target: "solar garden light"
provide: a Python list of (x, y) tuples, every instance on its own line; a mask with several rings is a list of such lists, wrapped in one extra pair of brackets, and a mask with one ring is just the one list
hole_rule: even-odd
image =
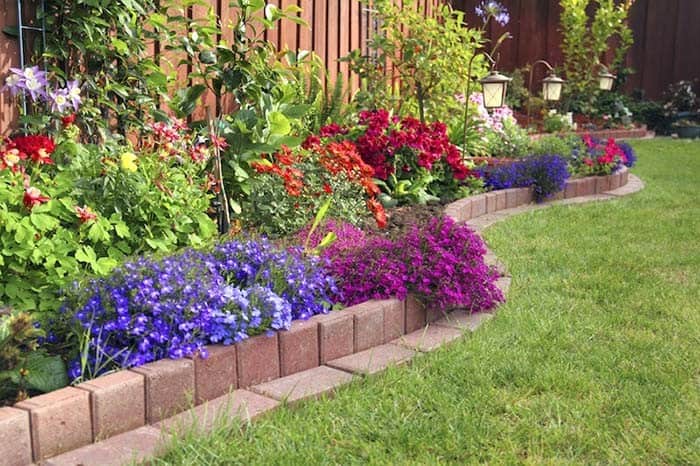
[(616, 76), (611, 73), (605, 65), (598, 63), (598, 65), (601, 69), (598, 75), (599, 83), (599, 89), (602, 90), (608, 91), (612, 90), (613, 85), (616, 78)]
[[(481, 80), (483, 99), (485, 108), (490, 109), (498, 108), (504, 106), (508, 83), (513, 79), (501, 74), (492, 68), (497, 64), (490, 54), (483, 52), (482, 54), (491, 62), (491, 70), (487, 76)], [(466, 138), (468, 123), (468, 113), (471, 79), (471, 69), (473, 61), (478, 54), (474, 53), (471, 58), (468, 65), (467, 80), (467, 84), (465, 96), (465, 105), (462, 148), (463, 153), (466, 153)]]
[(527, 125), (529, 126), (530, 122), (531, 108), (531, 99), (532, 85), (535, 66), (542, 63), (548, 70), (550, 74), (542, 80), (542, 86), (543, 97), (545, 101), (560, 101), (563, 85), (565, 81), (557, 76), (556, 75), (553, 67), (546, 60), (538, 60), (530, 67), (530, 71), (528, 89), (527, 118)]

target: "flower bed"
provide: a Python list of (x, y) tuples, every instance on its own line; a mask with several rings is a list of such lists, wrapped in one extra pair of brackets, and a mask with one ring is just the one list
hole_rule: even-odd
[[(100, 377), (95, 380), (25, 400), (12, 407), (0, 408), (0, 454), (18, 463), (41, 460), (109, 436), (157, 422), (187, 408), (192, 395), (197, 404), (224, 395), (232, 389), (245, 387), (321, 365), (329, 361), (385, 343), (417, 330), (441, 315), (434, 307), (424, 307), (408, 295), (405, 300), (391, 299), (363, 302), (339, 312), (316, 315), (305, 321), (292, 322), (289, 330), (264, 334), (240, 341), (232, 346), (210, 346), (208, 360), (196, 357), (175, 360), (165, 359)], [(447, 206), (444, 212), (456, 221), (461, 222), (489, 213), (530, 203), (533, 199), (532, 188), (510, 188), (459, 200)], [(627, 184), (629, 170), (624, 167), (610, 175), (569, 180), (557, 197), (569, 198), (606, 192)], [(10, 450), (3, 449), (4, 445), (11, 446)]]

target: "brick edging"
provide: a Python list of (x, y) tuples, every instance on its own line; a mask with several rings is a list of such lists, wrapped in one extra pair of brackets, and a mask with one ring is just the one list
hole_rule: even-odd
[[(128, 433), (163, 421), (187, 409), (224, 396), (233, 391), (249, 393), (243, 389), (324, 366), (327, 362), (338, 360), (395, 342), (444, 317), (443, 313), (428, 309), (412, 296), (405, 300), (390, 299), (368, 301), (337, 312), (315, 316), (306, 321), (294, 321), (290, 330), (275, 333), (271, 336), (260, 335), (227, 347), (216, 345), (209, 346), (210, 357), (206, 360), (198, 358), (174, 360), (166, 359), (135, 368), (116, 372), (81, 384), (34, 397), (10, 407), (0, 408), (0, 456), (10, 465), (37, 462), (110, 437), (128, 437)], [(531, 204), (533, 200), (533, 188), (514, 188), (464, 198), (446, 206), (445, 214), (463, 222), (500, 211)], [(626, 185), (629, 179), (629, 169), (624, 168), (615, 174), (567, 181), (566, 188), (552, 199), (564, 199), (612, 192)], [(505, 295), (511, 279), (505, 275), (498, 283)], [(490, 265), (498, 265), (494, 256), (484, 258)]]

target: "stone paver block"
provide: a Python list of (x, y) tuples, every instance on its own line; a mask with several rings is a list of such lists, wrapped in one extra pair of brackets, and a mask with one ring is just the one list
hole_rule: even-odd
[(501, 276), (495, 283), (497, 287), (501, 290), (505, 297), (509, 291), (512, 282), (512, 278), (508, 276)]
[(506, 192), (502, 190), (500, 190), (495, 192), (496, 196), (496, 211), (498, 211), (506, 209), (507, 203), (506, 196)]
[(452, 203), (447, 206), (445, 210), (445, 215), (449, 216), (459, 223), (463, 222), (471, 218), (472, 198), (463, 198)]
[(516, 188), (513, 188), (505, 190), (506, 198), (506, 208), (509, 209), (513, 208), (518, 206), (518, 189)]
[(354, 316), (354, 352), (358, 352), (378, 345), (384, 343), (384, 307), (380, 301), (372, 300), (348, 308), (343, 312), (351, 312)]
[(621, 182), (620, 186), (623, 186), (627, 184), (629, 180), (629, 171), (626, 167), (622, 167), (624, 168), (621, 171)]
[(269, 411), (278, 407), (280, 403), (275, 400), (248, 390), (239, 389), (221, 397), (208, 401), (203, 404), (160, 422), (155, 426), (168, 433), (179, 434), (193, 430), (200, 433), (207, 433), (220, 424), (248, 422)]
[(600, 194), (610, 191), (610, 176), (599, 176), (595, 178), (595, 193)]
[(637, 176), (631, 175), (627, 183), (619, 188), (615, 190), (608, 193), (616, 196), (624, 196), (635, 193), (639, 191), (644, 188), (644, 184)]
[(145, 382), (144, 375), (129, 371), (119, 371), (80, 384), (76, 388), (88, 391), (90, 395), (90, 402), (92, 417), (93, 441), (99, 440), (138, 428), (145, 424)]
[(298, 320), (293, 322), (289, 331), (283, 331), (279, 332), (280, 357), (280, 365), (281, 375), (285, 376), (310, 369), (319, 365), (319, 350), (318, 323), (312, 320), (304, 321)]
[(596, 177), (588, 177), (580, 179), (580, 183), (577, 190), (577, 196), (579, 197), (583, 196), (587, 196), (596, 194)]
[(41, 464), (45, 466), (120, 466), (135, 462), (140, 463), (158, 455), (162, 453), (166, 444), (167, 438), (159, 429), (149, 426), (145, 426), (138, 429), (127, 432), (100, 442), (77, 449), (51, 459)]
[(237, 364), (236, 345), (231, 345), (227, 346), (221, 345), (211, 345), (207, 347), (208, 356), (205, 360), (198, 355), (193, 358), (195, 373), (195, 404), (198, 405), (208, 400), (212, 400), (222, 396), (228, 393), (233, 389), (237, 388)]
[(131, 369), (131, 371), (144, 375), (145, 379), (146, 407), (146, 422), (152, 424), (187, 409), (194, 402), (195, 387), (194, 362), (189, 359), (165, 359)]
[(563, 190), (555, 193), (546, 199), (546, 201), (559, 200), (564, 199), (565, 197), (565, 190)]
[(384, 342), (388, 342), (395, 339), (404, 334), (405, 330), (405, 305), (406, 307), (405, 301), (394, 299), (390, 299), (382, 301), (384, 305)]
[(492, 318), (493, 314), (483, 312), (471, 313), (465, 310), (457, 310), (450, 313), (444, 318), (436, 322), (435, 325), (462, 330), (474, 331), (484, 322)]
[(317, 316), (313, 319), (318, 321), (319, 331), (319, 342), (320, 364), (324, 364), (328, 361), (354, 353), (354, 315), (340, 311), (323, 316)]
[(567, 199), (573, 198), (577, 196), (578, 186), (581, 184), (579, 179), (574, 180), (568, 180), (565, 187), (564, 192), (564, 198)]
[(518, 188), (517, 198), (517, 202), (518, 206), (530, 204), (533, 200), (533, 189), (530, 187), (526, 188)]
[(432, 351), (450, 342), (459, 338), (463, 335), (462, 331), (453, 328), (436, 325), (430, 325), (424, 329), (413, 332), (403, 336), (392, 343), (416, 350), (424, 352)]
[(620, 187), (620, 186), (622, 175), (621, 171), (617, 171), (610, 176), (610, 183), (609, 190), (614, 190)]
[[(426, 323), (430, 324), (442, 318), (446, 315), (445, 311), (440, 310), (430, 307), (426, 307)], [(388, 341), (392, 341), (394, 340), (390, 340)]]
[(427, 321), (426, 308), (418, 299), (413, 296), (409, 295), (406, 300), (405, 333), (409, 333), (425, 327)]
[(487, 213), (486, 194), (482, 194), (470, 197), (472, 201), (471, 214), (471, 218), (475, 218)]
[(258, 385), (252, 387), (251, 389), (265, 396), (290, 403), (296, 402), (306, 398), (315, 397), (333, 390), (337, 387), (348, 383), (352, 380), (353, 376), (345, 372), (325, 366), (321, 366), (312, 369)]
[(67, 387), (20, 402), (15, 405), (16, 408), (29, 411), (33, 454), (34, 461), (39, 461), (75, 449), (92, 442), (92, 425), (90, 411), (90, 394), (86, 391), (71, 387)]
[(385, 370), (387, 367), (399, 365), (410, 361), (416, 354), (413, 350), (392, 344), (385, 344), (370, 349), (329, 362), (328, 365), (335, 368), (358, 374), (369, 375)]
[(9, 407), (2, 407), (0, 410), (0, 456), (2, 464), (9, 466), (24, 466), (32, 462), (32, 453), (30, 429), (29, 417), (29, 413), (26, 411)]
[(486, 198), (486, 213), (492, 213), (497, 211), (498, 210), (497, 205), (497, 198), (498, 196), (496, 192), (490, 192), (492, 193), (487, 193), (485, 194)]
[(244, 388), (280, 377), (280, 372), (279, 355), (278, 334), (275, 333), (270, 336), (263, 334), (242, 341), (236, 344), (237, 354), (238, 388)]

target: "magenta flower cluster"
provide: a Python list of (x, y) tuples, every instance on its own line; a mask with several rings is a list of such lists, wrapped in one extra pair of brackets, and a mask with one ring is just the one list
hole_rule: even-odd
[(433, 309), (446, 310), (454, 308), (465, 308), (474, 312), (490, 309), (503, 300), (503, 295), (495, 285), (499, 274), (484, 263), (485, 246), (481, 238), (466, 226), (457, 224), (450, 217), (434, 217), (427, 224), (414, 226), (398, 238), (392, 239), (373, 234), (364, 234), (355, 227), (344, 223), (328, 222), (323, 229), (312, 237), (312, 244), (316, 244), (326, 232), (333, 231), (340, 238), (347, 237), (352, 238), (323, 251), (321, 255), (328, 260), (329, 273), (336, 279), (339, 295), (337, 300), (349, 306), (371, 299), (404, 298), (411, 292)]

